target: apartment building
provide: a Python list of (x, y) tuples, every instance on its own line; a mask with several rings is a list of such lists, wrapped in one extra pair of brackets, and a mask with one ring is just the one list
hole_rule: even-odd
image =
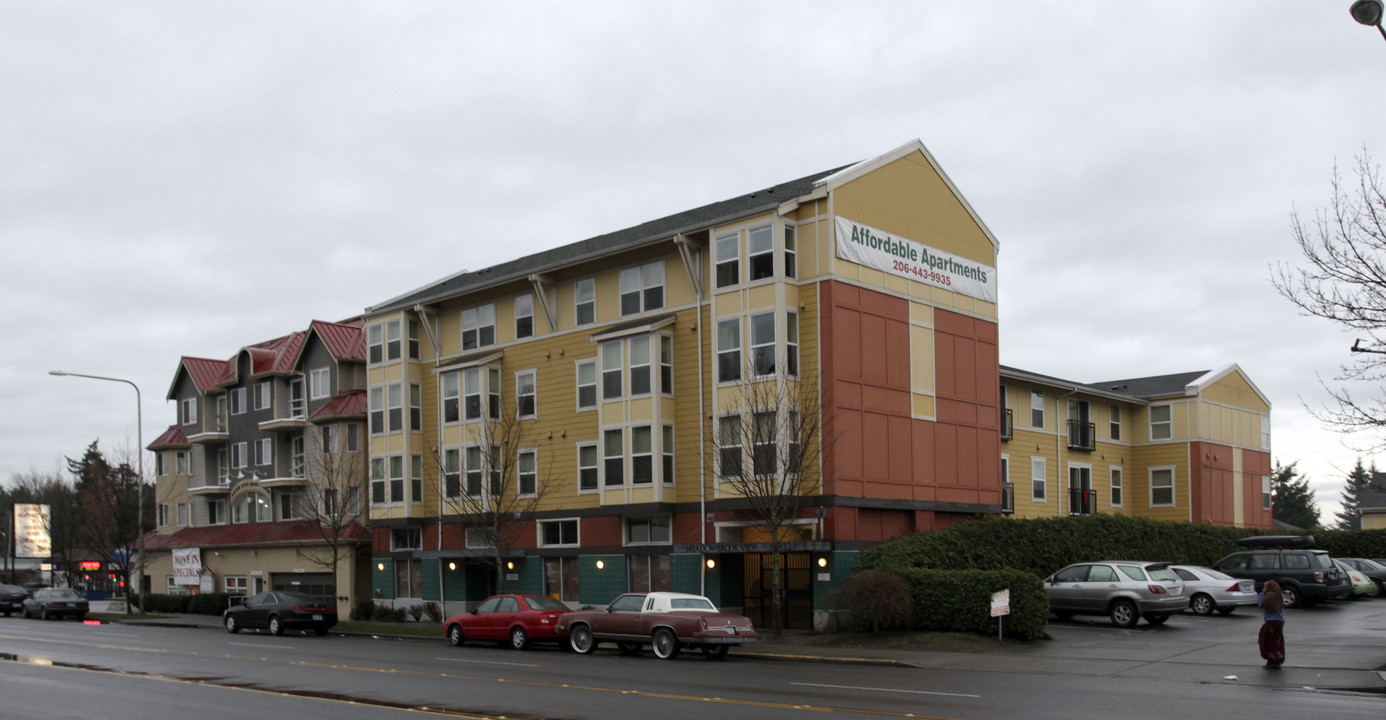
[(366, 349), (363, 324), (359, 318), (341, 322), (312, 321), (308, 329), (242, 348), (227, 360), (182, 357), (166, 397), (175, 406), (176, 422), (147, 447), (155, 456), (157, 521), (155, 531), (146, 540), (146, 569), (153, 593), (222, 592), (247, 595), (266, 590), (294, 590), (325, 598), (336, 598), (344, 614), (358, 598), (369, 595), (369, 536), (362, 522), (366, 464)]
[[(629, 590), (697, 591), (769, 625), (772, 530), (754, 510), (754, 494), (730, 481), (735, 474), (803, 478), (802, 499), (775, 530), (785, 542), (786, 627), (805, 627), (848, 572), (858, 550), (906, 532), (944, 528), (967, 517), (1002, 512), (1001, 385), (997, 345), (996, 240), (923, 145), (916, 140), (881, 156), (434, 282), (365, 310), (372, 593), (377, 600), (404, 605), (433, 600), (453, 613), (497, 590), (549, 593), (573, 604), (599, 604)], [(777, 407), (748, 401), (750, 389), (770, 387), (803, 399)], [(807, 414), (820, 430), (805, 441), (791, 428)], [(519, 225), (506, 243), (539, 243)]]
[(1000, 370), (1003, 403), (1001, 469), (1006, 494), (1005, 511), (1020, 518), (1105, 513), (1242, 527), (1271, 528), (1270, 402), (1239, 366), (1232, 365), (1222, 369), (1090, 383), (1078, 383), (1004, 366)]

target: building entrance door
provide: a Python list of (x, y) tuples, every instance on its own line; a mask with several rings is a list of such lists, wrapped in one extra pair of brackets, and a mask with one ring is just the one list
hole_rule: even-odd
[[(781, 627), (788, 629), (811, 629), (813, 607), (811, 581), (811, 558), (809, 553), (787, 553), (782, 555), (780, 587), (785, 596), (781, 614)], [(772, 627), (774, 578), (773, 555), (766, 553), (747, 553), (744, 557), (744, 580), (745, 596), (743, 613), (758, 627)]]

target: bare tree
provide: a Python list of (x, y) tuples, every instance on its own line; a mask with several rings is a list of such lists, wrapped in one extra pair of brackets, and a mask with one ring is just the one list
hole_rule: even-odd
[(342, 562), (352, 560), (363, 541), (353, 537), (353, 530), (360, 525), (361, 502), (366, 490), (366, 452), (346, 450), (339, 432), (343, 425), (326, 424), (304, 434), (306, 468), (302, 469), (309, 482), (297, 509), (299, 517), (313, 521), (323, 544), (317, 546), (301, 548), (296, 553), (309, 562), (331, 573), (336, 602), (348, 598), (339, 589), (339, 569)]
[(1307, 221), (1296, 211), (1291, 214), (1291, 232), (1303, 256), (1303, 262), (1277, 264), (1271, 278), (1276, 290), (1305, 314), (1329, 320), (1364, 336), (1352, 345), (1353, 359), (1340, 367), (1334, 385), (1319, 380), (1332, 399), (1329, 407), (1308, 411), (1331, 428), (1346, 434), (1365, 433), (1373, 438), (1363, 450), (1386, 449), (1386, 397), (1364, 397), (1354, 394), (1348, 385), (1365, 383), (1375, 391), (1386, 376), (1386, 189), (1378, 170), (1365, 150), (1355, 160), (1354, 181), (1346, 182), (1335, 163), (1330, 206), (1316, 212), (1312, 221)]
[(119, 452), (114, 456), (115, 464), (109, 463), (100, 455), (86, 462), (83, 479), (79, 480), (78, 503), (82, 523), (79, 533), (82, 543), (108, 567), (116, 570), (127, 581), (127, 613), (131, 596), (141, 590), (142, 579), (132, 577), (132, 569), (138, 554), (139, 537), (143, 527), (142, 516), (149, 508), (140, 508), (140, 498), (144, 499), (146, 507), (153, 504), (155, 491), (143, 493), (141, 487), (143, 480), (130, 461), (128, 452)]
[(552, 457), (544, 457), (545, 470), (541, 472), (538, 439), (533, 433), (531, 422), (519, 416), (516, 407), (493, 398), (486, 411), (493, 416), (463, 426), (464, 439), (462, 447), (444, 449), (436, 458), (447, 514), (461, 527), (466, 545), (487, 549), (485, 559), (495, 572), (497, 592), (505, 592), (505, 559), (519, 546), (521, 537), (533, 527), (532, 515), (555, 481), (552, 471)]
[(782, 583), (782, 555), (787, 545), (797, 539), (796, 531), (804, 498), (819, 493), (821, 476), (818, 450), (822, 448), (820, 399), (815, 381), (799, 377), (784, 366), (760, 368), (758, 377), (750, 368), (741, 372), (741, 379), (728, 393), (712, 426), (708, 446), (714, 449), (714, 472), (725, 495), (743, 498), (747, 505), (745, 514), (768, 538), (772, 556), (772, 629), (777, 638), (781, 633), (785, 601)]
[(49, 505), (50, 512), (47, 528), (51, 543), (52, 563), (69, 578), (75, 577), (79, 559), (80, 543), (78, 529), (82, 526), (77, 491), (63, 478), (60, 469), (48, 474), (33, 469), (26, 473), (16, 473), (11, 476), (12, 490), (9, 494), (11, 508), (14, 503), (36, 503)]

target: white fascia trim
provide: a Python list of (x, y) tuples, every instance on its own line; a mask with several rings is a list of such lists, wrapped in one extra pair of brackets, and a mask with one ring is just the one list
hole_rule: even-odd
[(1186, 394), (1197, 395), (1204, 389), (1230, 374), (1235, 373), (1239, 374), (1248, 385), (1267, 406), (1271, 408), (1271, 401), (1235, 362), (1221, 369), (1209, 372), (1195, 380), (1186, 387)]

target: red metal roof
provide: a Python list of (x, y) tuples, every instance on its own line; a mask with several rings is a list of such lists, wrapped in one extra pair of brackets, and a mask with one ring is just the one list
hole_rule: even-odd
[(309, 331), (316, 331), (331, 354), (339, 360), (354, 360), (365, 361), (367, 348), (363, 323), (358, 318), (354, 322), (350, 321), (338, 323), (313, 320)]
[(315, 422), (327, 419), (342, 417), (363, 417), (366, 413), (367, 407), (366, 394), (365, 390), (351, 390), (341, 393), (311, 415), (308, 419)]
[(228, 361), (184, 356), (181, 360), (182, 368), (188, 372), (198, 389), (204, 391), (214, 389), (226, 376), (232, 369)]
[(148, 445), (146, 449), (153, 450), (164, 447), (188, 446), (190, 444), (185, 434), (178, 425), (172, 425), (164, 433)]
[[(323, 537), (317, 522), (312, 519), (283, 522), (267, 522), (185, 528), (170, 535), (146, 534), (146, 546), (152, 549), (183, 547), (231, 546), (255, 546), (277, 544), (323, 543)], [(369, 530), (357, 523), (353, 523), (342, 530), (341, 538), (352, 541), (369, 542), (370, 538)]]

